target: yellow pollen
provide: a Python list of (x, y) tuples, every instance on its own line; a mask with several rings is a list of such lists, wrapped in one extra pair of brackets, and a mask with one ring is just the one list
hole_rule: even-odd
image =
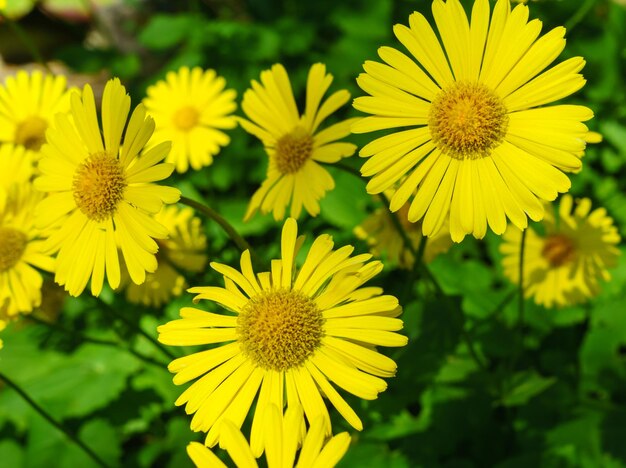
[(191, 106), (185, 106), (176, 111), (172, 119), (174, 124), (179, 130), (184, 131), (188, 131), (193, 128), (197, 125), (199, 121), (200, 115), (197, 109)]
[(259, 366), (268, 370), (282, 371), (302, 365), (319, 346), (324, 335), (324, 320), (321, 312), (310, 298), (296, 291), (281, 289), (262, 293), (250, 299), (237, 320), (237, 330), (240, 342), (245, 354)]
[(562, 234), (552, 234), (546, 238), (542, 251), (543, 257), (549, 262), (552, 267), (559, 267), (573, 260), (576, 253), (576, 247), (572, 239)]
[(37, 116), (31, 116), (18, 124), (15, 133), (15, 139), (16, 143), (22, 145), (28, 149), (35, 151), (38, 151), (45, 141), (45, 134), (48, 124), (45, 120)]
[(102, 221), (112, 215), (115, 211), (119, 202), (123, 199), (126, 182), (123, 169), (117, 158), (105, 153), (97, 153), (89, 156), (89, 158), (76, 169), (73, 181), (73, 195), (77, 206), (87, 217), (95, 221)]
[(9, 227), (0, 227), (0, 272), (6, 271), (12, 268), (21, 258), (26, 248), (28, 239), (24, 233), (16, 229)]
[(297, 172), (311, 156), (313, 148), (313, 137), (301, 127), (296, 127), (292, 132), (285, 135), (278, 140), (275, 150), (275, 160), (279, 171), (283, 174), (292, 174)]
[(434, 100), (431, 105), (428, 123), (433, 141), (442, 152), (457, 160), (486, 158), (503, 141), (508, 127), (509, 119), (506, 109), (501, 99), (491, 90), (483, 84), (460, 81), (455, 83), (448, 88), (443, 90)]

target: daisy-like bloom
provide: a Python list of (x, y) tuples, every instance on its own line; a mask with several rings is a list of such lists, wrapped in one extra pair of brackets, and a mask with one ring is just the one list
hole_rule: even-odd
[(357, 147), (353, 144), (337, 141), (349, 135), (353, 119), (344, 120), (322, 130), (318, 130), (324, 120), (349, 101), (350, 96), (347, 90), (337, 91), (321, 102), (333, 79), (332, 75), (326, 73), (326, 66), (318, 62), (312, 66), (308, 74), (305, 109), (303, 115), (299, 115), (288, 76), (283, 66), (278, 64), (261, 73), (261, 83), (252, 80), (252, 89), (245, 91), (242, 108), (250, 120), (240, 119), (240, 123), (244, 129), (261, 140), (269, 157), (267, 177), (251, 199), (245, 218), (249, 219), (259, 209), (263, 214), (272, 211), (276, 221), (285, 218), (286, 209), (290, 204), (290, 216), (295, 218), (299, 216), (303, 207), (311, 216), (316, 216), (320, 210), (319, 201), (327, 191), (334, 189), (334, 179), (319, 163), (334, 163), (353, 154)]
[(158, 240), (159, 250), (157, 254), (158, 268), (154, 273), (147, 274), (145, 282), (140, 285), (130, 283), (126, 290), (126, 297), (130, 302), (142, 304), (146, 306), (159, 307), (169, 302), (172, 297), (180, 296), (187, 287), (186, 280), (180, 271), (199, 272), (204, 268), (207, 260), (206, 247), (207, 241), (199, 218), (195, 217), (192, 209), (187, 207), (179, 209), (176, 205), (162, 207), (161, 211), (155, 215), (155, 220), (167, 228), (169, 232), (169, 238), (164, 240)]
[(584, 149), (587, 128), (582, 122), (593, 117), (592, 110), (574, 105), (547, 105), (579, 90), (586, 82), (579, 73), (585, 62), (580, 56), (568, 59), (545, 71), (565, 47), (565, 29), (559, 26), (540, 37), (542, 24), (538, 19), (528, 21), (528, 7), (520, 4), (511, 11), (510, 0), (498, 0), (491, 16), (488, 0), (475, 0), (469, 22), (459, 0), (434, 0), (432, 10), (443, 45), (423, 15), (416, 12), (409, 17), (409, 27), (396, 25), (393, 32), (414, 58), (393, 48), (381, 47), (378, 52), (384, 63), (367, 61), (357, 82), (370, 96), (355, 98), (354, 107), (371, 115), (356, 123), (351, 130), (357, 134), (399, 127), (397, 132), (376, 139), (361, 149), (360, 156), (369, 158), (361, 168), (362, 176), (371, 177), (366, 190), (374, 194), (394, 189), (389, 208), (395, 212), (412, 198), (407, 219), (413, 223), (423, 218), (422, 231), (432, 237), (449, 218), (452, 239), (459, 243), (467, 233), (482, 239), (488, 226), (498, 235), (505, 231), (508, 219), (521, 230), (528, 225), (528, 217), (536, 221), (544, 217), (543, 200), (552, 200), (570, 188), (570, 181), (563, 171), (577, 171), (581, 166), (580, 155)]
[(37, 71), (31, 73), (21, 70), (16, 75), (7, 77), (4, 84), (0, 86), (0, 142), (12, 143), (22, 146), (37, 153), (46, 140), (45, 133), (53, 118), (56, 113), (69, 111), (69, 94), (66, 77), (59, 75), (54, 76)]
[[(567, 195), (561, 198), (557, 219), (552, 210), (548, 209), (542, 224), (546, 233), (540, 234), (530, 227), (527, 233), (524, 254), (524, 285), (526, 297), (533, 297), (536, 303), (547, 307), (571, 305), (584, 302), (600, 292), (600, 280), (608, 281), (611, 277), (607, 269), (615, 266), (620, 252), (618, 248), (620, 237), (612, 219), (608, 216), (604, 207), (591, 211), (591, 201), (587, 198), (580, 199), (575, 206), (571, 196)], [(512, 226), (506, 231), (500, 249), (504, 256), (503, 261), (504, 273), (515, 284), (519, 284), (519, 262), (521, 242), (521, 231)]]
[(192, 69), (183, 66), (178, 72), (168, 72), (166, 78), (147, 89), (147, 96), (143, 101), (149, 114), (154, 118), (156, 126), (151, 144), (166, 141), (172, 141), (172, 147), (166, 161), (175, 165), (177, 172), (184, 173), (190, 168), (198, 170), (213, 163), (213, 156), (219, 153), (221, 147), (229, 145), (230, 137), (221, 130), (234, 128), (237, 122), (231, 114), (236, 110), (235, 98), (237, 93), (233, 90), (225, 90), (226, 82), (224, 78), (216, 75), (214, 70), (203, 71), (199, 66)]
[[(343, 432), (326, 441), (323, 418), (319, 417), (312, 423), (305, 437), (297, 462), (296, 455), (302, 430), (302, 423), (303, 411), (301, 406), (295, 405), (288, 408), (284, 419), (276, 405), (269, 405), (265, 417), (267, 427), (272, 429), (265, 433), (265, 441), (266, 447), (265, 456), (268, 468), (291, 468), (295, 467), (308, 468), (333, 468), (345, 454), (349, 446), (350, 438), (349, 433)], [(259, 468), (247, 441), (238, 428), (230, 420), (224, 420), (223, 434), (220, 440), (220, 446), (226, 449), (234, 463), (241, 468)], [(206, 446), (196, 442), (192, 442), (187, 447), (187, 452), (197, 468), (226, 468), (225, 464), (218, 459)]]
[(184, 346), (215, 344), (221, 345), (172, 361), (168, 369), (176, 374), (174, 384), (183, 384), (199, 377), (176, 401), (176, 405), (186, 404), (186, 413), (195, 413), (191, 423), (191, 430), (208, 432), (205, 444), (212, 446), (219, 440), (223, 420), (231, 420), (237, 428), (241, 426), (259, 390), (250, 438), (253, 455), (259, 457), (263, 450), (263, 433), (275, 429), (265, 425), (263, 415), (269, 403), (283, 409), (285, 399), (290, 405), (301, 404), (308, 422), (323, 417), (325, 435), (331, 432), (330, 418), (322, 396), (327, 397), (340, 414), (357, 430), (363, 429), (360, 419), (331, 383), (363, 399), (375, 399), (387, 386), (382, 377), (393, 377), (396, 371), (396, 362), (376, 351), (375, 346), (405, 346), (407, 338), (395, 332), (402, 328), (401, 309), (395, 296), (383, 295), (380, 287), (360, 287), (382, 270), (382, 263), (370, 260), (371, 254), (351, 255), (354, 247), (346, 246), (334, 251), (331, 236), (321, 235), (313, 243), (301, 268), (295, 268), (295, 258), (305, 238), (298, 237), (296, 220), (288, 218), (282, 232), (281, 259), (272, 260), (270, 272), (254, 274), (248, 250), (241, 255), (241, 272), (224, 264), (212, 263), (211, 267), (224, 276), (225, 287), (195, 287), (188, 291), (197, 294), (195, 301), (210, 300), (226, 309), (227, 313), (213, 313), (187, 307), (181, 309), (181, 318), (159, 327), (159, 341), (167, 345)]
[[(367, 241), (371, 252), (376, 256), (384, 256), (388, 262), (397, 263), (400, 268), (411, 269), (414, 263), (414, 255), (411, 249), (406, 248), (403, 238), (389, 216), (395, 216), (410, 240), (412, 249), (417, 250), (422, 238), (421, 223), (410, 223), (407, 219), (409, 204), (407, 203), (395, 213), (391, 213), (385, 208), (378, 208), (371, 214), (358, 226), (354, 228), (354, 234), (360, 239)], [(423, 260), (429, 264), (437, 255), (447, 252), (452, 243), (447, 223), (444, 223), (440, 231), (427, 240), (426, 246), (423, 255)]]
[(139, 284), (145, 281), (145, 272), (154, 272), (158, 266), (155, 256), (158, 246), (154, 239), (166, 239), (169, 230), (153, 219), (164, 203), (175, 203), (181, 194), (177, 189), (153, 183), (169, 177), (174, 165), (160, 163), (166, 156), (171, 144), (164, 142), (140, 154), (154, 131), (153, 118), (147, 117), (143, 105), (138, 105), (130, 117), (122, 142), (122, 138), (130, 107), (130, 98), (118, 79), (112, 79), (105, 86), (102, 103), (102, 134), (99, 127), (94, 97), (91, 87), (86, 84), (81, 95), (77, 91), (71, 95), (71, 116), (59, 113), (47, 133), (48, 144), (43, 146), (39, 169), (42, 175), (35, 180), (35, 187), (50, 194), (37, 207), (38, 226), (59, 228), (48, 239), (47, 246), (54, 252), (58, 251), (55, 268), (55, 280), (74, 296), (80, 295), (91, 277), (91, 291), (95, 296), (100, 293), (106, 275), (110, 286), (115, 290), (120, 282), (119, 244), (132, 281)]
[(0, 210), (4, 207), (7, 200), (7, 196), (13, 185), (29, 185), (34, 172), (34, 168), (32, 154), (22, 146), (15, 146), (12, 144), (0, 144)]
[(0, 320), (5, 320), (13, 318), (20, 313), (29, 313), (41, 304), (41, 291), (43, 279), (37, 268), (47, 271), (53, 271), (54, 261), (45, 250), (45, 239), (41, 231), (34, 226), (32, 213), (42, 197), (40, 193), (32, 190), (30, 183), (13, 187), (4, 206), (0, 211)]

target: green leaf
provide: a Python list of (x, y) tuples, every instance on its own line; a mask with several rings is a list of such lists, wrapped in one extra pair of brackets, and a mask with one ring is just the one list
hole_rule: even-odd
[(335, 169), (330, 172), (335, 181), (335, 189), (326, 193), (326, 195), (320, 202), (321, 211), (320, 217), (337, 227), (351, 230), (363, 221), (367, 215), (366, 210), (369, 201), (369, 197), (366, 193), (365, 188), (365, 181), (351, 174)]
[(546, 378), (533, 371), (524, 371), (518, 373), (513, 376), (512, 382), (502, 398), (501, 403), (506, 406), (517, 406), (525, 404), (532, 398), (543, 392), (555, 383), (557, 379), (553, 377)]
[(139, 41), (145, 46), (154, 50), (164, 50), (172, 48), (183, 41), (194, 29), (198, 24), (198, 20), (192, 16), (186, 15), (169, 15), (161, 14), (152, 16), (147, 24), (139, 36)]

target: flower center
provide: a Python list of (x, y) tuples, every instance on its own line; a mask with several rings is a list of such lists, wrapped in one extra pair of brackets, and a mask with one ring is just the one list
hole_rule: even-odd
[(275, 160), (279, 171), (283, 174), (292, 174), (297, 172), (311, 156), (313, 148), (313, 137), (301, 127), (296, 127), (292, 132), (280, 138), (277, 143), (275, 150)]
[(117, 158), (113, 157), (106, 153), (97, 153), (89, 156), (76, 170), (73, 181), (73, 195), (77, 206), (87, 217), (95, 221), (102, 221), (114, 213), (119, 202), (123, 199), (126, 182), (123, 169)]
[(6, 271), (12, 268), (21, 258), (26, 248), (28, 237), (22, 232), (10, 227), (0, 227), (0, 272)]
[(546, 237), (542, 253), (543, 257), (549, 262), (552, 267), (559, 267), (573, 260), (576, 253), (576, 247), (572, 239), (562, 234), (554, 234)]
[(280, 289), (263, 293), (251, 298), (238, 318), (237, 325), (239, 340), (246, 355), (262, 368), (270, 370), (282, 371), (299, 366), (319, 347), (324, 333), (323, 327), (324, 321), (321, 312), (310, 298), (296, 291)]
[(45, 134), (48, 124), (45, 120), (37, 116), (32, 116), (27, 118), (17, 125), (15, 136), (16, 143), (22, 145), (28, 149), (35, 151), (38, 151), (45, 141)]
[(457, 159), (477, 159), (489, 156), (492, 150), (501, 143), (507, 131), (509, 120), (506, 109), (502, 101), (495, 93), (485, 86), (479, 83), (471, 83), (461, 81), (442, 91), (432, 103), (428, 123), (432, 138), (437, 147), (450, 157)]
[(200, 115), (198, 111), (194, 107), (190, 106), (185, 106), (176, 111), (176, 112), (173, 116), (173, 123), (179, 130), (184, 131), (188, 131), (194, 127), (198, 124)]

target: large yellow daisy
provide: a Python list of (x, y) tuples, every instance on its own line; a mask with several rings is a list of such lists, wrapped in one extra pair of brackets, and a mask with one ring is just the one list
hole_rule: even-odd
[(172, 147), (166, 161), (175, 165), (178, 173), (185, 173), (190, 167), (196, 171), (213, 163), (213, 156), (219, 153), (221, 147), (228, 145), (230, 141), (229, 136), (220, 130), (236, 127), (236, 119), (231, 115), (236, 109), (235, 97), (237, 93), (233, 90), (225, 90), (226, 82), (224, 78), (216, 75), (214, 70), (203, 70), (198, 67), (191, 69), (183, 67), (176, 72), (168, 72), (165, 78), (147, 89), (147, 97), (143, 100), (148, 114), (154, 118), (156, 126), (151, 144), (166, 141), (172, 141)]
[[(608, 216), (604, 207), (591, 211), (591, 201), (587, 198), (580, 199), (575, 206), (571, 196), (566, 195), (561, 199), (557, 218), (552, 209), (548, 209), (542, 223), (544, 232), (540, 233), (530, 227), (526, 235), (524, 257), (524, 285), (526, 297), (533, 297), (536, 303), (547, 307), (572, 305), (586, 301), (600, 292), (600, 280), (608, 281), (611, 277), (607, 269), (616, 265), (620, 251), (618, 247), (620, 237), (612, 219)], [(504, 256), (503, 261), (504, 273), (515, 284), (519, 283), (519, 264), (521, 240), (521, 230), (511, 226), (505, 233), (500, 249)]]
[(59, 113), (47, 133), (48, 144), (43, 146), (39, 168), (42, 174), (35, 182), (37, 188), (50, 194), (39, 204), (37, 212), (38, 225), (44, 227), (54, 226), (59, 228), (48, 240), (47, 245), (54, 253), (58, 250), (55, 280), (76, 297), (82, 292), (91, 277), (91, 294), (99, 295), (106, 275), (111, 287), (115, 289), (120, 281), (119, 243), (132, 282), (143, 283), (146, 273), (157, 269), (155, 254), (159, 248), (154, 239), (165, 239), (168, 234), (167, 228), (155, 221), (153, 215), (159, 211), (164, 203), (175, 203), (181, 194), (176, 188), (160, 186), (153, 183), (168, 177), (174, 169), (172, 164), (158, 164), (166, 157), (170, 144), (162, 143), (141, 154), (154, 129), (154, 123), (141, 104), (133, 111), (124, 134), (130, 107), (130, 98), (117, 78), (106, 83), (102, 103), (102, 135), (99, 127), (94, 96), (90, 85), (85, 86), (81, 95), (77, 91), (71, 95), (71, 116)]
[(147, 274), (145, 282), (139, 285), (133, 283), (127, 284), (126, 297), (130, 302), (142, 304), (146, 306), (159, 307), (167, 303), (174, 297), (181, 295), (187, 285), (186, 279), (181, 272), (200, 272), (205, 266), (207, 259), (206, 247), (207, 241), (199, 218), (195, 217), (192, 209), (187, 207), (179, 209), (176, 205), (162, 207), (161, 211), (155, 215), (154, 219), (168, 229), (169, 239), (157, 240), (160, 249), (157, 253), (158, 269), (153, 273)]
[(245, 218), (249, 219), (258, 209), (263, 213), (273, 212), (275, 220), (283, 220), (288, 204), (290, 216), (295, 218), (299, 216), (303, 207), (311, 216), (316, 216), (320, 210), (319, 201), (327, 191), (334, 189), (334, 180), (320, 163), (334, 163), (353, 154), (357, 146), (339, 140), (349, 135), (352, 119), (341, 121), (319, 131), (322, 122), (347, 102), (350, 96), (347, 90), (339, 90), (322, 102), (323, 97), (333, 80), (332, 75), (326, 73), (325, 65), (318, 63), (312, 66), (308, 75), (305, 110), (303, 114), (299, 115), (288, 76), (283, 66), (278, 64), (261, 73), (261, 83), (252, 80), (252, 89), (245, 91), (242, 108), (250, 120), (239, 119), (243, 128), (261, 140), (269, 157), (269, 165), (266, 179), (252, 197)]
[(174, 360), (168, 368), (175, 373), (174, 383), (183, 384), (199, 377), (176, 401), (176, 405), (186, 404), (186, 412), (194, 415), (190, 425), (193, 431), (208, 431), (206, 445), (213, 446), (218, 440), (223, 429), (222, 420), (230, 420), (240, 428), (259, 390), (250, 438), (253, 455), (260, 456), (264, 445), (262, 433), (274, 430), (266, 425), (263, 414), (270, 403), (282, 409), (286, 400), (289, 405), (301, 404), (308, 422), (323, 417), (325, 434), (331, 434), (330, 418), (322, 396), (326, 397), (345, 419), (358, 430), (363, 429), (360, 419), (331, 383), (363, 399), (373, 399), (388, 386), (381, 377), (393, 377), (396, 371), (396, 362), (376, 351), (375, 346), (403, 346), (408, 342), (406, 337), (396, 333), (403, 325), (398, 316), (402, 311), (395, 296), (382, 295), (381, 287), (360, 287), (381, 271), (383, 265), (368, 254), (351, 256), (354, 247), (346, 246), (334, 251), (331, 236), (321, 235), (313, 243), (301, 268), (296, 268), (295, 259), (305, 238), (298, 237), (296, 220), (288, 218), (282, 232), (281, 259), (272, 260), (270, 272), (254, 274), (248, 250), (241, 255), (241, 272), (224, 264), (212, 263), (212, 268), (224, 276), (224, 287), (194, 287), (189, 291), (197, 294), (195, 301), (210, 300), (227, 310), (221, 313), (213, 313), (191, 308), (181, 308), (181, 318), (159, 327), (159, 341), (167, 345), (184, 346), (220, 344), (216, 347)]
[(0, 210), (0, 320), (6, 320), (14, 317), (20, 313), (28, 313), (41, 304), (41, 291), (43, 279), (37, 268), (47, 271), (53, 271), (54, 261), (44, 249), (45, 239), (41, 231), (34, 226), (32, 214), (42, 195), (32, 189), (30, 184), (14, 185), (10, 190), (5, 204)]
[(545, 215), (542, 200), (552, 200), (570, 188), (570, 181), (563, 171), (577, 171), (581, 166), (580, 156), (585, 147), (587, 128), (582, 122), (593, 117), (592, 111), (583, 106), (567, 105), (545, 106), (580, 89), (586, 82), (579, 73), (585, 62), (581, 57), (570, 58), (544, 72), (565, 47), (565, 28), (558, 27), (540, 37), (541, 21), (528, 21), (529, 7), (520, 4), (511, 11), (510, 0), (498, 0), (491, 16), (488, 0), (475, 0), (469, 22), (459, 0), (434, 0), (432, 10), (443, 46), (423, 15), (416, 12), (409, 17), (409, 27), (399, 24), (394, 27), (395, 35), (411, 54), (412, 58), (393, 48), (381, 47), (378, 52), (384, 63), (369, 61), (364, 64), (365, 73), (359, 76), (358, 85), (371, 96), (355, 98), (354, 107), (372, 115), (355, 124), (352, 129), (356, 134), (394, 128), (401, 129), (373, 141), (361, 149), (360, 156), (369, 158), (361, 168), (363, 176), (372, 177), (367, 186), (369, 194), (394, 189), (390, 210), (396, 211), (412, 198), (408, 216), (410, 223), (423, 219), (422, 233), (432, 237), (449, 218), (451, 237), (458, 243), (468, 233), (482, 239), (488, 226), (497, 234), (503, 234), (508, 219), (520, 229), (526, 228), (529, 217), (537, 222)]
[[(292, 468), (296, 466), (303, 468), (333, 468), (345, 454), (349, 446), (351, 436), (346, 432), (341, 433), (327, 440), (325, 430), (323, 418), (318, 417), (311, 425), (305, 436), (299, 456), (296, 463), (296, 453), (300, 445), (300, 439), (302, 428), (303, 408), (298, 405), (293, 405), (288, 408), (284, 417), (275, 405), (270, 404), (265, 415), (266, 426), (272, 429), (264, 434), (266, 448), (265, 455), (268, 468)], [(230, 420), (225, 420), (223, 434), (220, 440), (220, 446), (227, 450), (234, 463), (240, 468), (259, 468), (247, 441), (238, 428)], [(196, 442), (192, 442), (187, 447), (187, 451), (197, 468), (226, 468), (225, 464), (220, 460), (205, 446)]]
[(13, 143), (37, 152), (46, 140), (45, 133), (53, 118), (57, 112), (69, 112), (69, 92), (67, 88), (67, 81), (65, 76), (44, 74), (40, 71), (27, 72), (22, 70), (15, 75), (6, 78), (4, 85), (0, 85), (0, 142)]

